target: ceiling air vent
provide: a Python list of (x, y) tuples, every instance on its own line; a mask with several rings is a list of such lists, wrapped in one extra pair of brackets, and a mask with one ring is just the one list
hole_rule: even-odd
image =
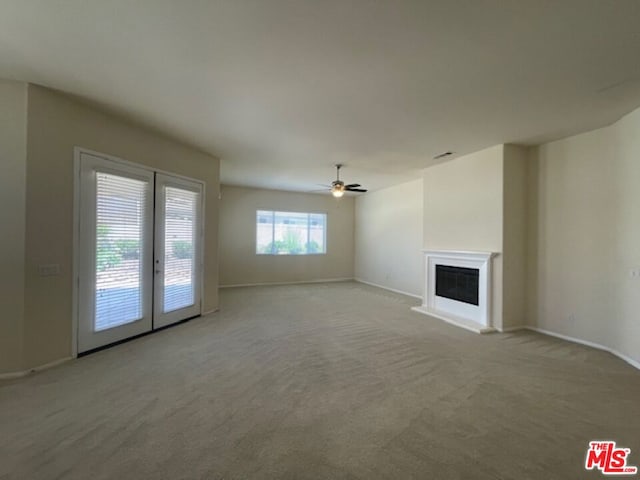
[(445, 157), (449, 156), (453, 154), (454, 153), (450, 151), (446, 151), (433, 157), (433, 159), (438, 160), (436, 159), (441, 159)]

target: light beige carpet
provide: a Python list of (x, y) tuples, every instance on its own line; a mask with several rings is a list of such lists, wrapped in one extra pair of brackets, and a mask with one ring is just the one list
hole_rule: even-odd
[(588, 440), (610, 438), (631, 449), (630, 464), (640, 465), (640, 372), (610, 354), (529, 332), (480, 336), (408, 310), (415, 300), (354, 283), (332, 284), (229, 289), (221, 292), (221, 312), (151, 335), (20, 380), (0, 384), (0, 478), (25, 480), (54, 479), (242, 479), (246, 478), (333, 479), (558, 479), (603, 478), (599, 472), (585, 472), (583, 465)]

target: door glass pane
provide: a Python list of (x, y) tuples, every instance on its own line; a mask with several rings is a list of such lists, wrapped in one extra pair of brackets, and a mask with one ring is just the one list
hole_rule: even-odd
[(165, 187), (165, 209), (164, 228), (165, 250), (163, 312), (165, 313), (193, 305), (195, 296), (195, 274), (197, 267), (195, 263), (195, 252), (197, 225), (196, 221), (198, 193), (173, 187)]
[(100, 172), (96, 172), (97, 179), (96, 200), (96, 294), (94, 328), (97, 332), (136, 321), (143, 317), (142, 293), (142, 252), (146, 198), (149, 193), (149, 184), (143, 181)]

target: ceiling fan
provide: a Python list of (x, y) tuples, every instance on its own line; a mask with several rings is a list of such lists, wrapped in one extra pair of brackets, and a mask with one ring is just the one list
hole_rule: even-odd
[(337, 178), (331, 184), (331, 186), (327, 185), (326, 186), (331, 192), (334, 197), (339, 198), (343, 196), (345, 192), (367, 192), (367, 189), (358, 188), (362, 185), (354, 183), (346, 185), (340, 178), (340, 169), (344, 166), (341, 164), (337, 164), (335, 165), (337, 172)]

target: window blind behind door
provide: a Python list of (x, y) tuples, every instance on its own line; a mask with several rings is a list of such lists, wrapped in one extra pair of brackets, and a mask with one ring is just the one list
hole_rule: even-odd
[(143, 268), (144, 222), (148, 195), (150, 195), (150, 186), (148, 182), (126, 177), (96, 171), (96, 252), (95, 256), (96, 292), (94, 327), (96, 332), (133, 322), (142, 318), (143, 314), (142, 296)]
[(163, 310), (165, 313), (193, 305), (195, 296), (195, 276), (197, 267), (195, 251), (197, 230), (197, 203), (199, 199), (199, 194), (193, 191), (167, 186), (165, 190), (165, 215), (164, 220), (165, 234)]

